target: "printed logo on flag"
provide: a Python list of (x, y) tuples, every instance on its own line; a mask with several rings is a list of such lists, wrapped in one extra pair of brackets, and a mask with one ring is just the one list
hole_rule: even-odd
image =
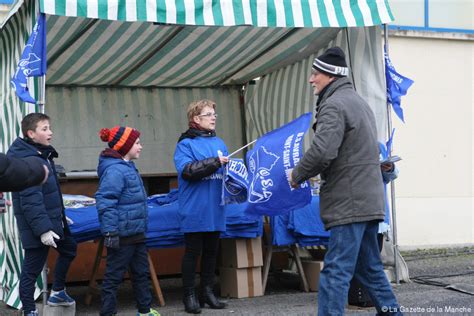
[(36, 100), (30, 95), (27, 84), (27, 77), (34, 77), (46, 75), (47, 66), (46, 45), (46, 20), (44, 14), (40, 14), (31, 34), (23, 51), (17, 68), (11, 80), (11, 84), (18, 97), (24, 102), (35, 104)]
[(292, 210), (300, 208), (311, 202), (311, 190), (308, 182), (302, 183), (298, 189), (293, 189), (289, 182), (289, 173), (299, 162), (303, 155), (302, 150), (302, 144), (305, 133), (308, 129), (310, 124), (312, 113), (306, 113), (298, 118), (264, 135), (257, 140), (254, 148), (247, 153), (247, 160), (249, 172), (249, 180), (250, 184), (249, 188), (247, 213), (257, 215), (277, 215), (286, 213)]
[(230, 159), (225, 168), (224, 173), (224, 180), (223, 187), (224, 191), (223, 196), (223, 201), (222, 205), (233, 203), (241, 203), (247, 201), (248, 176), (248, 172), (243, 160), (241, 159)]
[(249, 159), (249, 168), (253, 179), (250, 186), (248, 202), (253, 203), (262, 203), (268, 201), (272, 195), (272, 188), (275, 184), (271, 178), (271, 171), (280, 157), (275, 154), (270, 152), (263, 146), (252, 153)]

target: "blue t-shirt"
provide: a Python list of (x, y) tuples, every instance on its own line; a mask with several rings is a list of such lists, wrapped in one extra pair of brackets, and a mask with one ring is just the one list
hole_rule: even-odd
[(185, 233), (192, 232), (221, 231), (225, 231), (226, 226), (224, 208), (220, 206), (222, 185), (223, 168), (218, 169), (215, 173), (200, 180), (189, 181), (182, 178), (182, 171), (187, 164), (220, 155), (227, 156), (228, 152), (224, 142), (219, 137), (197, 137), (193, 139), (187, 138), (178, 143), (175, 151), (174, 158), (175, 165), (178, 173), (179, 207), (179, 214), (181, 226), (181, 232)]

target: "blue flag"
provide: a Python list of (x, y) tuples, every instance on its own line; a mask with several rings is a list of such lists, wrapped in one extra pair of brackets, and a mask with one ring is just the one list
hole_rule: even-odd
[(17, 69), (11, 80), (11, 83), (18, 97), (24, 102), (36, 104), (36, 100), (29, 93), (27, 85), (27, 78), (41, 76), (46, 74), (46, 58), (46, 23), (44, 14), (40, 14), (21, 56)]
[(283, 126), (264, 135), (258, 139), (253, 150), (247, 152), (247, 163), (249, 175), (248, 205), (246, 212), (251, 214), (266, 215), (278, 215), (286, 213), (292, 210), (301, 208), (311, 202), (311, 191), (309, 182), (302, 183), (298, 189), (292, 189), (288, 181), (289, 173), (299, 161), (303, 155), (302, 150), (302, 144), (304, 135), (308, 129), (310, 124), (312, 113), (306, 113), (293, 121)]
[(221, 205), (225, 205), (235, 203), (242, 203), (247, 201), (247, 193), (249, 184), (248, 181), (248, 174), (246, 166), (242, 159), (230, 159), (228, 163), (225, 166), (224, 171), (222, 191), (222, 196)]
[(392, 150), (392, 146), (393, 138), (395, 130), (395, 128), (393, 128), (389, 138), (386, 143), (385, 145), (387, 150), (387, 154), (388, 153), (390, 154)]
[(401, 107), (401, 96), (407, 95), (407, 91), (414, 82), (414, 81), (408, 78), (401, 75), (396, 71), (387, 54), (385, 52), (385, 71), (387, 91), (387, 101), (391, 104), (394, 111), (400, 119), (404, 122), (403, 110)]

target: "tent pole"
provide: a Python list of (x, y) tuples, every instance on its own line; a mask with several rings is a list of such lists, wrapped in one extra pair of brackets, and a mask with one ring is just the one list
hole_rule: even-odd
[[(396, 284), (400, 284), (400, 277), (398, 271), (398, 256), (399, 252), (398, 245), (397, 229), (396, 214), (395, 189), (395, 185), (394, 181), (390, 181), (391, 202), (392, 226), (392, 230), (394, 249), (394, 264)], [(390, 139), (392, 131), (391, 108), (390, 104), (387, 101), (387, 116), (388, 136)], [(384, 23), (384, 43), (387, 56), (389, 55), (388, 34), (388, 25)], [(392, 146), (388, 150), (388, 156), (391, 156)]]
[[(39, 113), (45, 113), (45, 87), (46, 75), (39, 77), (39, 81), (38, 79), (39, 84), (38, 99)], [(48, 271), (47, 262), (45, 262), (41, 275), (42, 275), (43, 286), (42, 290), (42, 294), (43, 308), (47, 305), (48, 294), (48, 290), (47, 279)]]
[(47, 286), (47, 278), (48, 272), (47, 261), (44, 265), (41, 275), (42, 275), (43, 284), (42, 293), (43, 308), (47, 305), (48, 293)]

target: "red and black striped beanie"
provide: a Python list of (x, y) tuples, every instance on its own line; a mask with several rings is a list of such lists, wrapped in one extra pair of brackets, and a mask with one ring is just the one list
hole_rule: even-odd
[(130, 127), (116, 126), (111, 129), (106, 128), (102, 128), (99, 133), (101, 140), (108, 143), (108, 145), (111, 149), (115, 150), (123, 156), (127, 154), (134, 144), (136, 140), (140, 135), (140, 131)]

